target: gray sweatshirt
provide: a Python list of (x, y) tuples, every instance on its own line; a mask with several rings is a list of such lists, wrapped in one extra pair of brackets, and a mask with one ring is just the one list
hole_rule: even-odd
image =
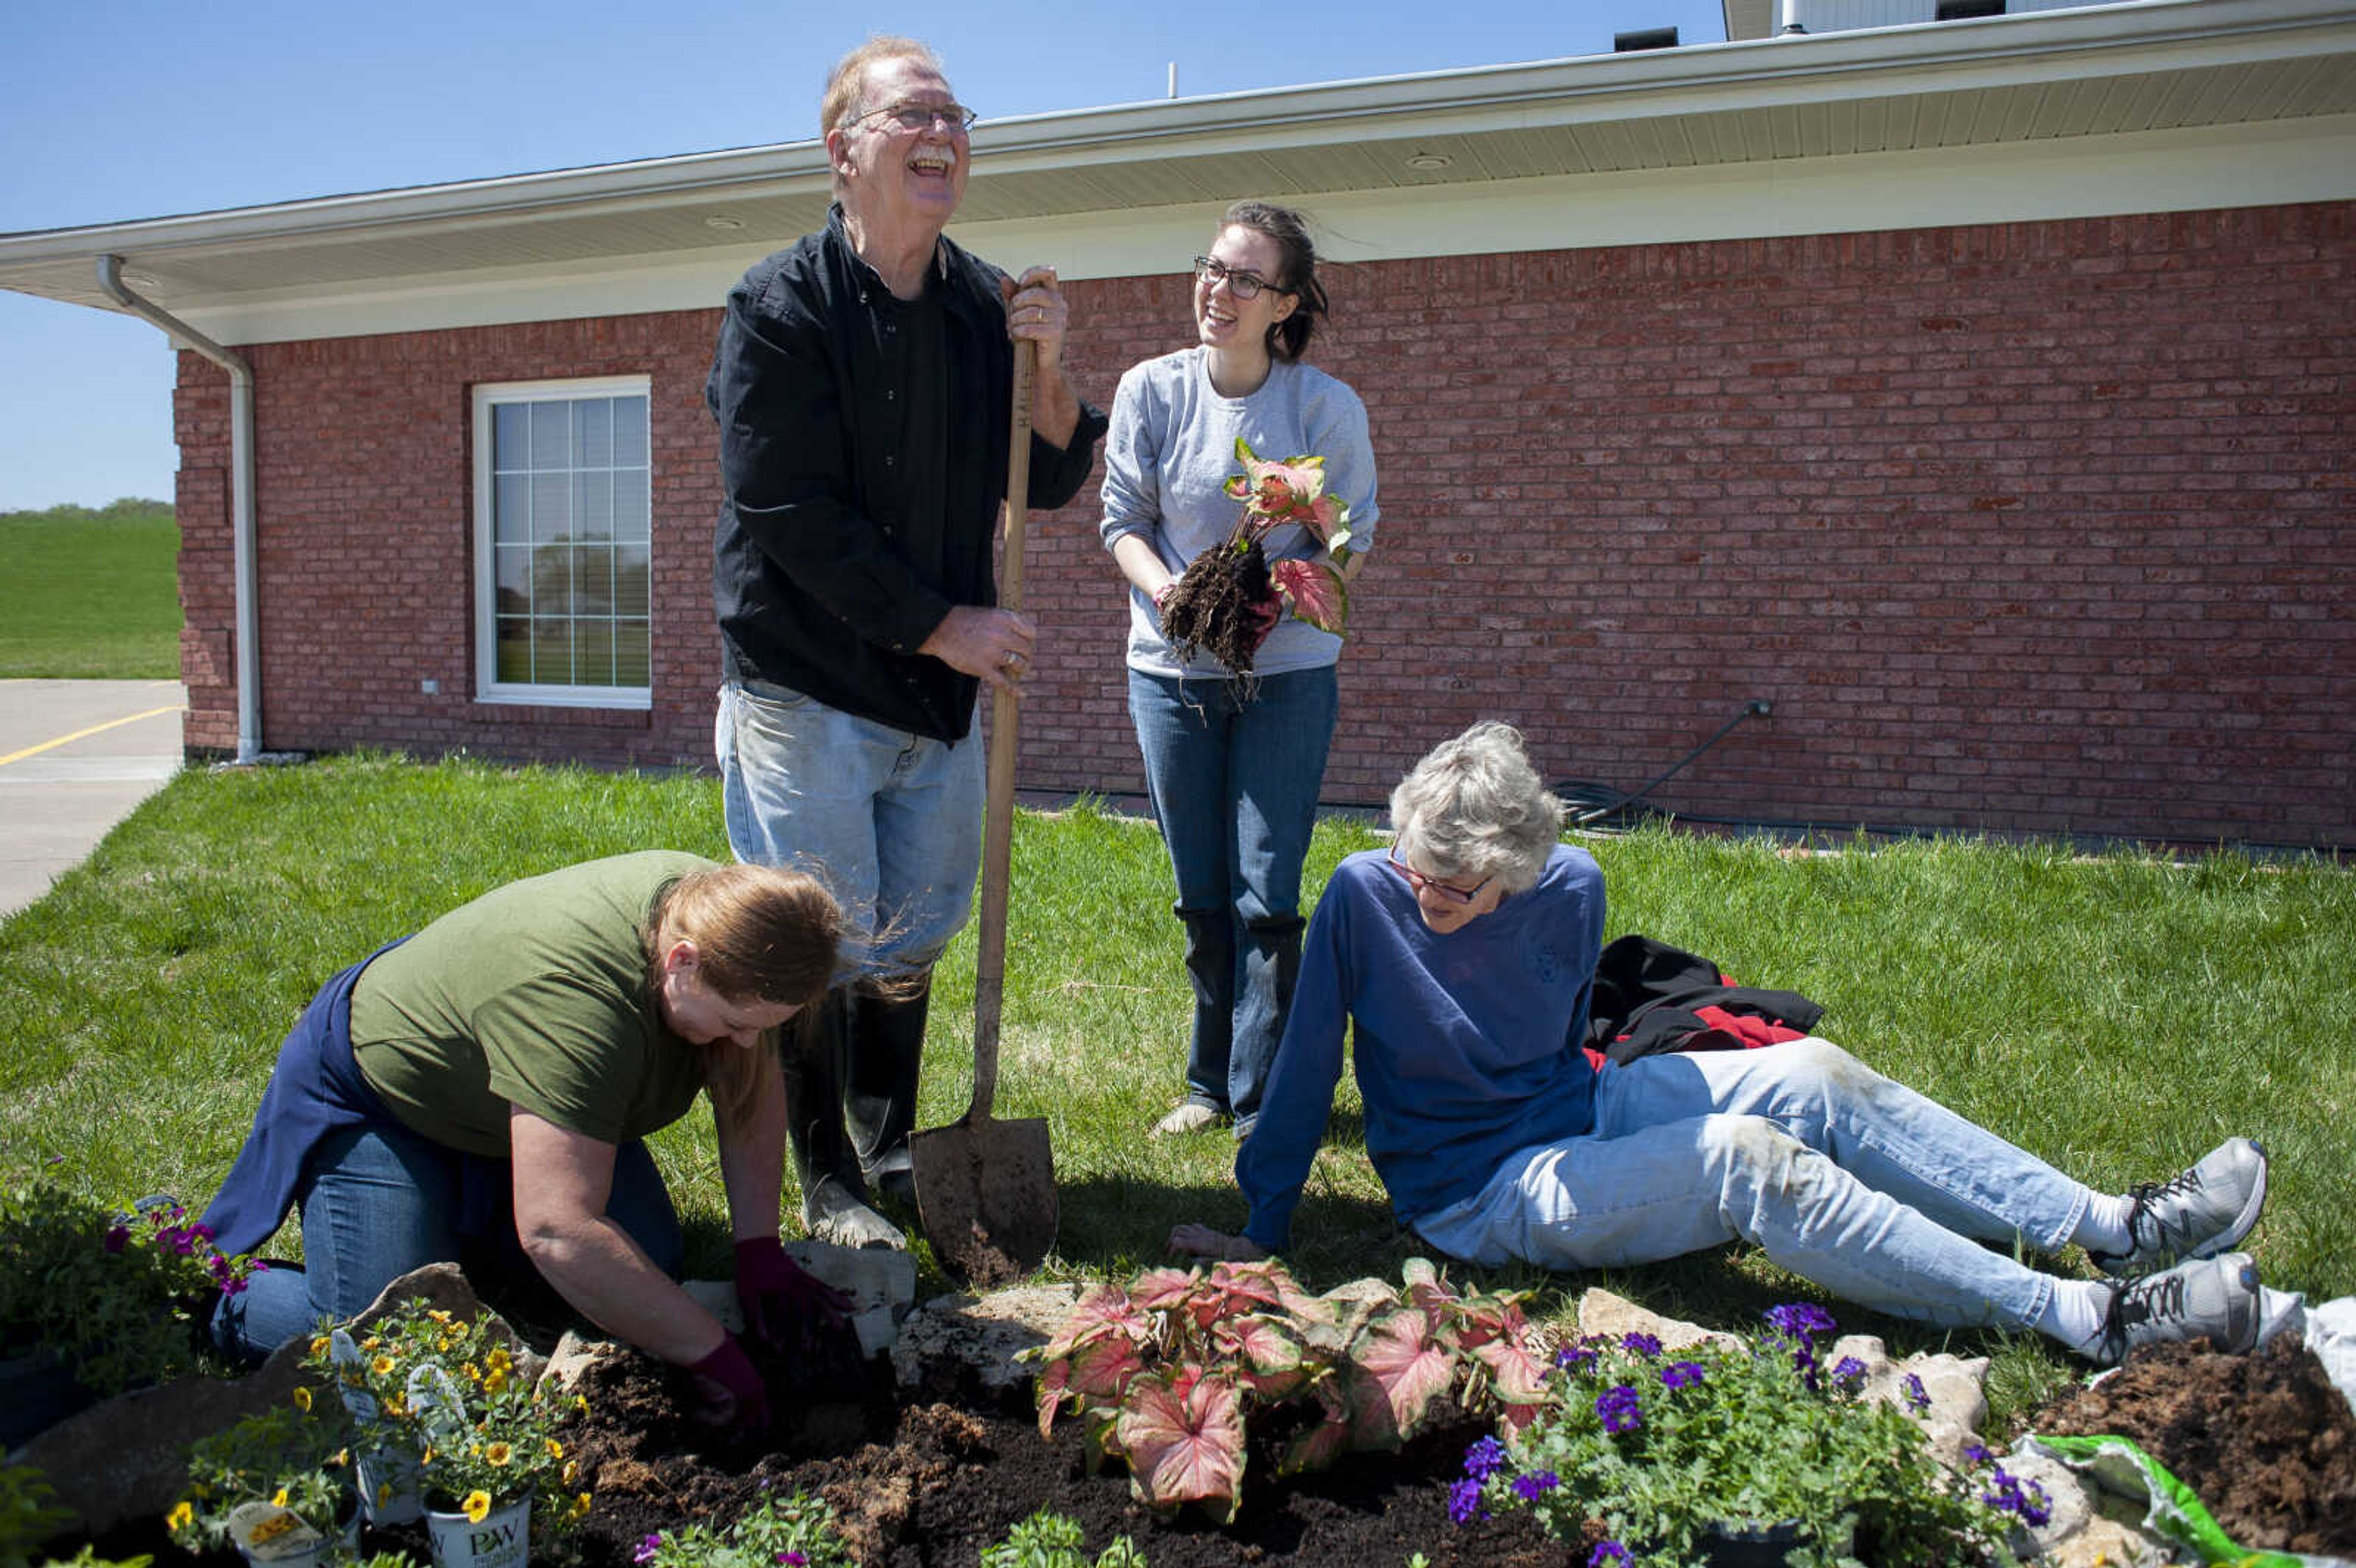
[[(1234, 443), (1240, 435), (1264, 461), (1319, 454), (1324, 458), (1328, 492), (1348, 504), (1352, 550), (1369, 548), (1379, 515), (1374, 463), (1365, 404), (1346, 384), (1306, 364), (1277, 361), (1260, 388), (1244, 400), (1222, 398), (1210, 384), (1206, 349), (1197, 347), (1141, 363), (1125, 373), (1118, 388), (1106, 446), (1100, 534), (1108, 550), (1126, 534), (1145, 537), (1173, 574), (1181, 574), (1195, 556), (1226, 543), (1242, 513), (1242, 503), (1224, 494), (1225, 481), (1244, 472)], [(1183, 667), (1162, 635), (1151, 598), (1132, 586), (1127, 661), (1132, 669), (1166, 677), (1224, 677), (1228, 673), (1205, 651)], [(1255, 673), (1267, 676), (1333, 664), (1343, 640), (1286, 613), (1254, 656)], [(1271, 530), (1263, 545), (1269, 560), (1318, 554), (1318, 541), (1296, 525)]]

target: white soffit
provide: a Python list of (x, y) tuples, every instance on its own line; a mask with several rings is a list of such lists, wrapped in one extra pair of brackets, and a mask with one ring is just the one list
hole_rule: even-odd
[[(1242, 195), (1295, 201), (1346, 234), (1336, 217), (1380, 214), (1385, 255), (1889, 227), (2336, 197), (2350, 194), (2348, 125), (2356, 114), (2356, 5), (2348, 0), (2142, 0), (2087, 9), (1516, 65), (1025, 117), (982, 126), (957, 233), (1002, 261), (1016, 237), (1063, 256), (1073, 276), (1161, 269), (1198, 244), (1205, 214)], [(803, 143), (0, 239), (0, 287), (108, 308), (94, 282), (95, 255), (120, 254), (134, 288), (230, 342), (509, 320), (541, 315), (709, 306), (749, 260), (819, 225), (828, 198), (822, 148)], [(2239, 146), (2260, 164), (2234, 170), (2208, 156), (2177, 170), (2173, 154)], [(1910, 182), (1946, 181), (1933, 199)]]
[[(1426, 192), (1335, 192), (1315, 204), (1321, 253), (1339, 261), (1892, 229), (2356, 198), (2356, 114), (2214, 131), (2173, 131), (1981, 149), (1952, 149), (1461, 185)], [(252, 343), (713, 307), (762, 250), (756, 246), (620, 267), (586, 262), (442, 274), (373, 292), (285, 291), (186, 313), (189, 324), (227, 343)], [(1052, 264), (1067, 279), (1177, 273), (1201, 247), (1222, 205), (1216, 202), (953, 227), (953, 238), (1004, 267)]]

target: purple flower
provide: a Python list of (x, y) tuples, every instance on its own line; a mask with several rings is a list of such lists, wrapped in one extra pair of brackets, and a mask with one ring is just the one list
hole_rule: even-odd
[(1482, 1482), (1469, 1478), (1451, 1484), (1449, 1494), (1449, 1511), (1451, 1520), (1458, 1525), (1468, 1523), (1476, 1516), (1485, 1520), (1491, 1516), (1482, 1505)]
[(1902, 1398), (1909, 1408), (1918, 1414), (1927, 1413), (1931, 1406), (1931, 1400), (1919, 1376), (1910, 1371), (1901, 1380), (1900, 1386)]
[(1865, 1364), (1856, 1357), (1845, 1356), (1834, 1367), (1832, 1375), (1837, 1381), (1844, 1383), (1860, 1382), (1868, 1375)]
[(807, 1568), (809, 1560), (805, 1553), (798, 1550), (784, 1550), (776, 1553), (776, 1561), (787, 1568)]
[(1771, 1328), (1782, 1336), (1810, 1346), (1818, 1338), (1831, 1335), (1837, 1328), (1837, 1321), (1822, 1308), (1810, 1303), (1791, 1303), (1771, 1308), (1764, 1316)]
[(644, 1537), (633, 1552), (633, 1564), (642, 1565), (647, 1563), (659, 1554), (664, 1543), (664, 1538), (660, 1532), (652, 1532)]
[(1585, 1371), (1594, 1366), (1599, 1358), (1599, 1351), (1594, 1348), (1583, 1341), (1575, 1346), (1565, 1346), (1558, 1349), (1555, 1358), (1558, 1367), (1569, 1371)]
[(1965, 1445), (1962, 1455), (1969, 1464), (1976, 1466), (1988, 1462), (1992, 1456), (1988, 1449), (1978, 1444)]
[(1484, 1481), (1508, 1465), (1508, 1456), (1503, 1445), (1494, 1436), (1484, 1435), (1472, 1443), (1467, 1449), (1464, 1460), (1464, 1469), (1467, 1476), (1476, 1481)]
[(1559, 1477), (1553, 1471), (1539, 1471), (1517, 1477), (1513, 1483), (1514, 1491), (1526, 1502), (1534, 1501), (1546, 1491), (1553, 1489), (1559, 1485)]
[(1661, 1370), (1660, 1378), (1665, 1386), (1671, 1390), (1697, 1385), (1704, 1381), (1704, 1370), (1698, 1363), (1688, 1360), (1671, 1363)]
[(1616, 1541), (1607, 1539), (1598, 1543), (1593, 1549), (1588, 1561), (1587, 1568), (1623, 1568), (1633, 1561), (1628, 1549)]
[(1599, 1396), (1595, 1402), (1595, 1408), (1607, 1434), (1616, 1435), (1629, 1431), (1642, 1424), (1641, 1404), (1637, 1391), (1629, 1384), (1618, 1384)]
[(1621, 1342), (1623, 1349), (1648, 1359), (1657, 1358), (1663, 1351), (1662, 1342), (1653, 1334), (1638, 1331), (1625, 1334)]
[(2050, 1500), (2040, 1485), (2033, 1481), (2025, 1483), (1999, 1467), (1993, 1471), (1991, 1489), (1983, 1492), (1982, 1500), (1999, 1511), (2014, 1513), (2031, 1528), (2043, 1527), (2051, 1519)]
[(122, 1225), (115, 1225), (107, 1232), (102, 1243), (104, 1251), (111, 1254), (119, 1254), (123, 1251), (130, 1238), (130, 1233), (127, 1228)]

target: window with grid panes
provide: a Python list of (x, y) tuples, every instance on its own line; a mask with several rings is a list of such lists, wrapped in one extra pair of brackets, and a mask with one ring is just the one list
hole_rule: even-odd
[(649, 705), (650, 478), (648, 378), (609, 379), (486, 385), (475, 389), (477, 562), (478, 694), (487, 699), (641, 709)]

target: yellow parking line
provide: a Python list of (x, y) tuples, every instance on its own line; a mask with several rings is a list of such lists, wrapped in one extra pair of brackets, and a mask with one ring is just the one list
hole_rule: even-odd
[(70, 742), (125, 724), (171, 712), (180, 711), (182, 705), (176, 703), (111, 720), (39, 743), (0, 757), (0, 767)]

